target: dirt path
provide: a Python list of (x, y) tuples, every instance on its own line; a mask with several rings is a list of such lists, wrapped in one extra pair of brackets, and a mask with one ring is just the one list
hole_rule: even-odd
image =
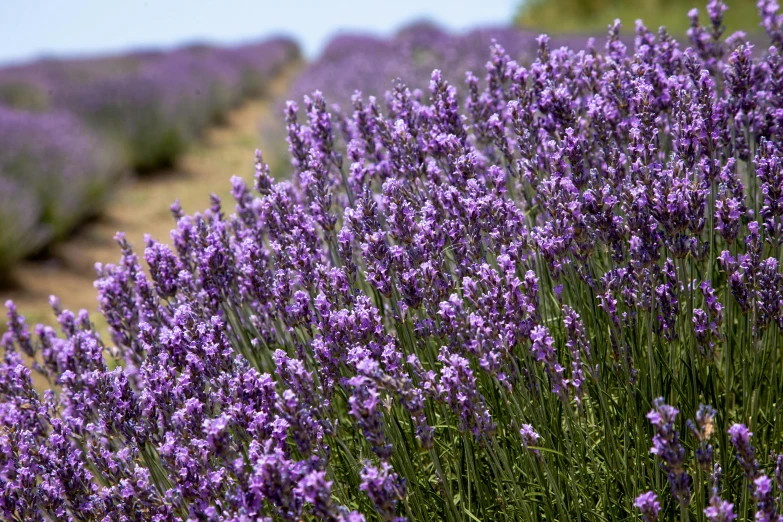
[(284, 124), (275, 101), (285, 93), (295, 70), (291, 69), (274, 79), (265, 98), (249, 101), (231, 113), (223, 125), (210, 129), (199, 143), (192, 147), (171, 171), (150, 174), (121, 187), (100, 217), (84, 226), (71, 238), (53, 248), (51, 255), (45, 259), (24, 262), (15, 271), (16, 288), (0, 291), (0, 307), (4, 310), (1, 321), (4, 325), (5, 300), (13, 299), (30, 324), (42, 323), (53, 324), (54, 318), (48, 303), (49, 295), (58, 295), (63, 307), (75, 311), (82, 309), (88, 310), (99, 328), (104, 328), (97, 310), (96, 292), (93, 286), (95, 262), (114, 263), (119, 260), (119, 249), (113, 238), (117, 231), (123, 231), (138, 254), (142, 255), (144, 247), (143, 236), (147, 234), (162, 242), (170, 242), (169, 232), (175, 226), (168, 207), (177, 198), (187, 214), (209, 207), (209, 194), (214, 193), (222, 197), (227, 210), (234, 209), (230, 192), (230, 176), (237, 175), (252, 181), (255, 148), (261, 149), (274, 172), (281, 172), (285, 158)]

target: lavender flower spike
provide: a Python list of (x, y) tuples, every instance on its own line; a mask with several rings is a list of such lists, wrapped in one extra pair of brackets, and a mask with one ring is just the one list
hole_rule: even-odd
[(396, 516), (396, 507), (399, 500), (406, 498), (407, 490), (405, 480), (400, 478), (392, 469), (389, 464), (384, 462), (379, 469), (368, 463), (362, 471), (360, 489), (369, 496), (382, 519), (386, 522), (406, 522), (406, 518)]
[(691, 480), (684, 468), (685, 450), (680, 441), (678, 432), (675, 427), (676, 416), (680, 412), (675, 408), (666, 404), (663, 398), (658, 398), (653, 401), (654, 408), (648, 413), (647, 417), (656, 430), (650, 452), (660, 458), (662, 468), (666, 471), (672, 494), (681, 506), (687, 506), (690, 500), (690, 488)]
[[(530, 424), (523, 424), (520, 430), (520, 434), (523, 442), (523, 446), (528, 449), (532, 446), (537, 446), (538, 440), (540, 439), (540, 435), (536, 432)], [(530, 451), (537, 456), (540, 457), (540, 451), (536, 449), (531, 449)]]
[(708, 522), (731, 522), (737, 518), (737, 516), (734, 512), (734, 504), (723, 500), (716, 496), (712, 496), (710, 500), (710, 505), (703, 511)]
[(728, 431), (731, 443), (734, 447), (736, 454), (738, 460), (746, 478), (751, 481), (755, 479), (759, 473), (759, 464), (754, 455), (754, 449), (750, 442), (752, 434), (744, 424), (733, 424)]
[(660, 510), (660, 504), (657, 499), (657, 495), (653, 491), (649, 491), (639, 495), (639, 496), (634, 499), (634, 506), (641, 511), (644, 522), (658, 522), (658, 517)]

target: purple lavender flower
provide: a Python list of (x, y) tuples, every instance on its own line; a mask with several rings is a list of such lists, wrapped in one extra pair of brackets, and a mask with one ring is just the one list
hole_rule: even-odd
[[(520, 430), (520, 434), (522, 438), (523, 445), (526, 449), (532, 446), (537, 446), (540, 436), (533, 428), (530, 424), (523, 424)], [(532, 453), (539, 457), (540, 457), (540, 451), (536, 449), (531, 449)]]
[(552, 391), (564, 401), (567, 401), (567, 387), (568, 381), (563, 379), (562, 376), (564, 369), (557, 361), (553, 340), (547, 328), (542, 326), (537, 326), (532, 329), (530, 336), (532, 341), (531, 352), (534, 358), (538, 362), (543, 362), (547, 373), (552, 383)]
[(777, 483), (778, 489), (783, 493), (783, 454), (776, 455), (773, 453), (770, 455), (776, 464), (775, 471), (775, 479)]
[[(570, 349), (572, 356), (572, 373), (569, 382), (574, 389), (575, 397), (580, 406), (584, 394), (583, 385), (585, 377), (585, 369), (591, 377), (595, 376), (596, 372), (589, 342), (587, 338), (584, 325), (578, 313), (572, 308), (567, 305), (563, 307), (564, 323), (567, 333), (568, 340), (565, 345)], [(583, 356), (586, 360), (586, 363), (581, 361)]]
[(484, 398), (479, 392), (474, 374), (467, 359), (456, 354), (451, 353), (443, 346), (438, 358), (443, 364), (440, 381), (437, 387), (438, 394), (448, 403), (454, 412), (459, 416), (461, 429), (470, 431), (477, 437), (491, 436), (496, 429), (486, 405)]
[(657, 495), (653, 491), (649, 491), (641, 494), (634, 499), (634, 506), (641, 511), (644, 522), (657, 522), (660, 509), (660, 504), (657, 499)]
[(323, 471), (312, 471), (302, 477), (295, 490), (295, 493), (301, 496), (307, 503), (311, 504), (313, 513), (317, 517), (322, 520), (333, 522), (343, 521), (350, 522), (358, 522), (365, 519), (362, 516), (354, 512), (349, 514), (343, 513), (335, 506), (331, 496), (331, 492), (333, 481), (326, 481), (326, 473)]
[(371, 380), (361, 376), (356, 376), (347, 381), (354, 390), (349, 400), (350, 412), (356, 419), (364, 434), (376, 454), (385, 461), (391, 457), (392, 451), (392, 446), (389, 442), (384, 430), (384, 424), (380, 401), (380, 395), (375, 385)]
[(704, 308), (698, 308), (693, 311), (693, 319), (694, 329), (697, 345), (702, 354), (710, 360), (714, 355), (716, 346), (722, 339), (723, 311), (723, 306), (719, 299), (714, 295), (714, 290), (708, 281), (703, 281), (699, 286), (699, 288), (704, 300)]
[(360, 489), (367, 494), (378, 512), (382, 520), (389, 522), (395, 521), (402, 522), (407, 518), (396, 516), (397, 505), (400, 500), (404, 500), (407, 495), (407, 489), (406, 482), (397, 475), (389, 464), (384, 462), (379, 469), (367, 462), (361, 473), (361, 482)]
[(773, 493), (772, 480), (766, 475), (762, 474), (753, 480), (753, 497), (757, 504), (757, 509), (755, 515), (755, 520), (759, 522), (780, 522), (783, 518), (777, 515), (776, 503), (776, 499)]
[(761, 19), (761, 25), (765, 30), (774, 44), (779, 48), (783, 45), (783, 14), (778, 13), (779, 7), (777, 0), (758, 0), (757, 4)]
[[(99, 304), (112, 341), (106, 344), (86, 312), (72, 313), (51, 300), (61, 334), (44, 325), (30, 327), (12, 304), (7, 332), (0, 340), (0, 518), (44, 521), (79, 516), (97, 520), (363, 520), (363, 514), (382, 520), (476, 517), (574, 518), (572, 506), (613, 504), (612, 515), (658, 520), (662, 506), (653, 492), (615, 502), (607, 496), (627, 494), (635, 476), (659, 462), (683, 516), (690, 508), (692, 486), (675, 408), (656, 398), (648, 417), (654, 430), (651, 455), (622, 459), (629, 437), (615, 437), (634, 415), (624, 409), (652, 386), (671, 396), (725, 397), (731, 412), (700, 406), (687, 421), (700, 477), (713, 469), (709, 499), (702, 483), (694, 498), (708, 520), (733, 520), (737, 481), (741, 468), (760, 519), (777, 518), (771, 473), (762, 476), (747, 428), (736, 424), (727, 434), (741, 465), (728, 467), (724, 493), (717, 456), (725, 458), (727, 437), (714, 437), (717, 420), (740, 414), (774, 440), (774, 390), (753, 390), (775, 366), (776, 329), (782, 327), (780, 256), (783, 59), (779, 50), (744, 45), (742, 34), (724, 38), (725, 4), (711, 0), (702, 21), (692, 12), (689, 50), (663, 29), (655, 33), (639, 22), (632, 42), (612, 23), (606, 46), (562, 47), (560, 39), (504, 30), (493, 43), (491, 30), (454, 36), (421, 24), (387, 39), (339, 37), (296, 82), (299, 90), (321, 70), (330, 99), (350, 104), (330, 108), (319, 90), (305, 98), (303, 116), (292, 102), (284, 111), (293, 179), (276, 183), (260, 152), (254, 157), (255, 191), (239, 178), (231, 179), (234, 213), (214, 194), (203, 212), (188, 216), (175, 202), (171, 248), (146, 237), (143, 260), (119, 234), (120, 262), (97, 265)], [(238, 57), (206, 47), (179, 53), (173, 60), (137, 56), (147, 90), (177, 104), (149, 109), (171, 121), (129, 124), (152, 142), (168, 134), (174, 150), (207, 123), (183, 87), (194, 74), (200, 84), (229, 86), (203, 93), (203, 109), (216, 117), (255, 81), (235, 77), (259, 56)], [(595, 488), (571, 487), (565, 478), (585, 479), (569, 459), (572, 454), (584, 458)], [(776, 4), (766, 1), (761, 18), (773, 35), (779, 28)], [(535, 419), (555, 445), (544, 460), (541, 437), (527, 419)], [(34, 385), (39, 375), (57, 389), (40, 395)], [(153, 74), (168, 73), (173, 80), (159, 91)], [(471, 45), (484, 45), (480, 60), (473, 64)], [(514, 482), (537, 489), (528, 496)], [(384, 84), (390, 72), (403, 79)], [(50, 103), (64, 103), (54, 91)]]
[(697, 461), (704, 471), (708, 471), (712, 468), (713, 462), (713, 447), (710, 440), (715, 430), (715, 418), (717, 414), (716, 410), (710, 406), (701, 404), (697, 410), (695, 422), (689, 419), (686, 424), (693, 435), (699, 442), (699, 446), (696, 451), (696, 457)]
[(759, 466), (758, 462), (755, 458), (754, 449), (750, 441), (752, 434), (744, 424), (733, 424), (728, 431), (731, 443), (734, 447), (736, 456), (747, 480), (752, 481), (759, 475)]
[(716, 496), (712, 496), (710, 500), (710, 505), (704, 509), (705, 518), (710, 522), (731, 522), (737, 518), (737, 516), (734, 512), (734, 504), (723, 500)]
[(679, 411), (675, 408), (666, 404), (662, 398), (658, 398), (653, 401), (654, 408), (648, 413), (647, 417), (656, 430), (650, 452), (660, 458), (662, 467), (667, 474), (673, 496), (681, 506), (687, 506), (690, 500), (690, 488), (691, 480), (684, 468), (685, 456), (685, 450), (679, 439), (679, 433), (676, 429), (674, 424)]

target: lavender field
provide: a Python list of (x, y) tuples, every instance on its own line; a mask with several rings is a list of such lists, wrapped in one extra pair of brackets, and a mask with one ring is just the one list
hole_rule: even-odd
[[(294, 78), (276, 125), (287, 135), (289, 167), (269, 168), (263, 150), (247, 151), (254, 181), (232, 177), (230, 199), (211, 195), (202, 212), (188, 213), (173, 200), (171, 238), (147, 236), (142, 246), (117, 233), (118, 262), (95, 264), (100, 329), (88, 311), (67, 311), (56, 296), (49, 299), (58, 327), (31, 324), (10, 300), (0, 378), (0, 519), (12, 521), (451, 521), (783, 521), (783, 16), (775, 0), (757, 1), (762, 38), (726, 32), (727, 4), (713, 0), (685, 14), (690, 27), (684, 39), (637, 22), (630, 38), (615, 20), (601, 38), (534, 35), (512, 29), (485, 29), (456, 35), (419, 23), (387, 39), (342, 35)], [(22, 237), (37, 238), (36, 215), (57, 215), (40, 192), (6, 200), (0, 199)], [(83, 165), (74, 144), (57, 144), (30, 155), (91, 172), (96, 183), (114, 171), (112, 162)], [(56, 111), (16, 114), (19, 130), (36, 118), (63, 118), (59, 124), (94, 128), (88, 112), (72, 120)], [(9, 191), (23, 185), (9, 177)]]
[(286, 65), (298, 58), (296, 43), (279, 39), (237, 48), (192, 47), (168, 52), (137, 53), (123, 56), (65, 61), (44, 60), (31, 64), (0, 69), (0, 201), (9, 201), (0, 211), (0, 284), (9, 282), (13, 265), (22, 258), (64, 237), (86, 218), (98, 213), (117, 185), (134, 172), (152, 171), (171, 166), (204, 130), (245, 99), (263, 93), (266, 84)]

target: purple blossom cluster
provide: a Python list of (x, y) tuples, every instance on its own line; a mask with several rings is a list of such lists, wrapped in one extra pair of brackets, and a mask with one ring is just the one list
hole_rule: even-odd
[(666, 404), (662, 398), (658, 398), (653, 403), (654, 408), (647, 414), (647, 418), (654, 427), (656, 432), (653, 438), (653, 445), (649, 451), (660, 459), (661, 466), (666, 473), (671, 489), (672, 496), (681, 505), (686, 506), (690, 501), (690, 493), (691, 478), (684, 469), (685, 455), (685, 449), (679, 438), (679, 434), (675, 426), (676, 417), (679, 411), (675, 408)]
[[(98, 303), (110, 335), (103, 340), (86, 312), (72, 313), (51, 302), (61, 328), (29, 327), (11, 302), (0, 370), (0, 513), (12, 520), (380, 520), (625, 520), (640, 515), (648, 521), (696, 516), (727, 521), (755, 514), (757, 520), (776, 520), (783, 473), (756, 456), (748, 425), (772, 452), (783, 443), (780, 419), (781, 319), (775, 201), (783, 103), (776, 89), (781, 25), (771, 2), (761, 1), (761, 14), (774, 46), (755, 56), (739, 34), (721, 38), (723, 3), (708, 3), (709, 30), (694, 15), (687, 49), (662, 29), (655, 34), (638, 22), (632, 50), (621, 40), (619, 22), (612, 24), (604, 47), (554, 48), (546, 36), (538, 37), (536, 57), (524, 66), (493, 42), (482, 80), (467, 74), (465, 97), (440, 69), (432, 72), (427, 95), (395, 81), (384, 102), (354, 94), (351, 113), (333, 114), (319, 90), (304, 98), (303, 120), (294, 101), (285, 112), (293, 179), (276, 183), (258, 151), (253, 189), (232, 178), (233, 213), (214, 195), (206, 211), (187, 216), (175, 202), (170, 246), (148, 237), (142, 258), (119, 233), (120, 262), (96, 266)], [(31, 382), (34, 371), (53, 388), (39, 395)]]
[[(484, 27), (461, 33), (450, 33), (430, 23), (420, 22), (403, 28), (390, 38), (380, 38), (362, 34), (346, 34), (335, 37), (326, 46), (319, 57), (305, 68), (292, 85), (289, 96), (295, 100), (310, 94), (315, 85), (320, 87), (327, 98), (349, 114), (352, 106), (351, 94), (358, 90), (366, 96), (383, 97), (391, 82), (400, 79), (412, 92), (426, 89), (432, 70), (440, 69), (451, 84), (459, 85), (467, 80), (466, 90), (460, 94), (465, 98), (480, 93), (478, 85), (486, 59), (486, 51), (493, 41), (500, 43), (511, 58), (520, 63), (529, 63), (535, 60), (538, 47), (536, 33), (511, 27)], [(588, 36), (556, 36), (556, 46), (584, 47)], [(493, 112), (488, 112), (486, 118), (492, 117)]]
[(656, 494), (652, 491), (647, 491), (649, 492), (643, 493), (634, 499), (634, 506), (641, 512), (644, 522), (658, 522), (661, 507)]

